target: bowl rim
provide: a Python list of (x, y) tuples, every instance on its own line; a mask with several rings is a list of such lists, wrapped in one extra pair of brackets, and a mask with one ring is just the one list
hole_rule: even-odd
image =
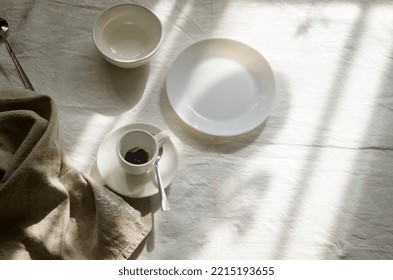
[[(110, 60), (115, 62), (128, 64), (133, 63), (137, 63), (146, 60), (155, 54), (158, 50), (163, 40), (164, 34), (164, 27), (161, 20), (157, 15), (157, 14), (147, 7), (139, 4), (131, 3), (123, 3), (115, 5), (109, 7), (104, 10), (97, 16), (93, 25), (92, 35), (93, 41), (95, 46), (102, 55), (106, 58)], [(153, 16), (158, 22), (161, 30), (160, 34), (160, 38), (155, 48), (150, 52), (144, 56), (136, 59), (124, 59), (114, 58), (105, 54), (101, 49), (96, 39), (96, 31), (97, 31), (96, 27), (99, 20), (102, 16), (110, 10), (117, 9), (122, 6), (132, 6), (141, 8), (145, 10)]]

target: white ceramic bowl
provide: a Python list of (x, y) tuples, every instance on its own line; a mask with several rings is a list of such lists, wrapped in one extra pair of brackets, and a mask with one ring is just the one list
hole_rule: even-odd
[(156, 52), (160, 46), (163, 38), (163, 27), (160, 20), (150, 9), (136, 4), (120, 4), (107, 9), (99, 15), (94, 24), (93, 29), (93, 40), (96, 47), (107, 61), (119, 67), (128, 68), (132, 68), (140, 66), (148, 62)]

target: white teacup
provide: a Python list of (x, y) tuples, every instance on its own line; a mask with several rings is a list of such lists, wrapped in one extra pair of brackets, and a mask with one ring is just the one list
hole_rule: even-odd
[(139, 129), (136, 129), (125, 132), (119, 139), (116, 146), (116, 151), (120, 165), (124, 170), (126, 172), (133, 175), (138, 175), (147, 173), (154, 164), (158, 154), (159, 148), (169, 139), (169, 135), (164, 131), (154, 135), (147, 131)]

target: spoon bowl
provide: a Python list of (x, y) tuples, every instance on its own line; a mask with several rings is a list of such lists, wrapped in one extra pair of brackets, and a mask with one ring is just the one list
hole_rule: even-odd
[(1, 18), (0, 19), (0, 42), (3, 42), (5, 40), (6, 34), (8, 31), (8, 23), (5, 19)]

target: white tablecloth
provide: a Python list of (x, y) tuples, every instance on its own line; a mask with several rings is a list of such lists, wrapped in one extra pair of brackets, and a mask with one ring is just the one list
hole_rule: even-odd
[[(179, 152), (180, 166), (177, 174), (167, 192), (172, 208), (169, 212), (160, 212), (158, 195), (152, 197), (154, 228), (140, 251), (139, 259), (393, 259), (393, 1), (313, 1), (309, 0), (283, 1), (180, 1), (133, 1), (150, 8), (158, 14), (165, 28), (165, 38), (161, 48), (149, 65), (129, 70), (114, 67), (105, 61), (94, 47), (91, 34), (92, 26), (99, 13), (109, 6), (129, 1), (104, 0), (37, 1), (17, 0), (1, 0), (0, 16), (6, 18), (10, 24), (9, 39), (15, 52), (36, 90), (53, 98), (59, 109), (61, 145), (74, 166), (100, 180), (95, 161), (99, 144), (110, 131), (128, 123), (143, 122), (155, 125), (169, 132)], [(201, 134), (181, 121), (170, 106), (165, 89), (165, 78), (170, 63), (183, 48), (199, 40), (214, 37), (230, 38), (246, 43), (261, 52), (269, 62), (274, 72), (277, 86), (277, 98), (271, 114), (265, 123), (249, 133), (237, 137), (221, 138)], [(0, 85), (23, 86), (3, 44), (0, 49)]]

